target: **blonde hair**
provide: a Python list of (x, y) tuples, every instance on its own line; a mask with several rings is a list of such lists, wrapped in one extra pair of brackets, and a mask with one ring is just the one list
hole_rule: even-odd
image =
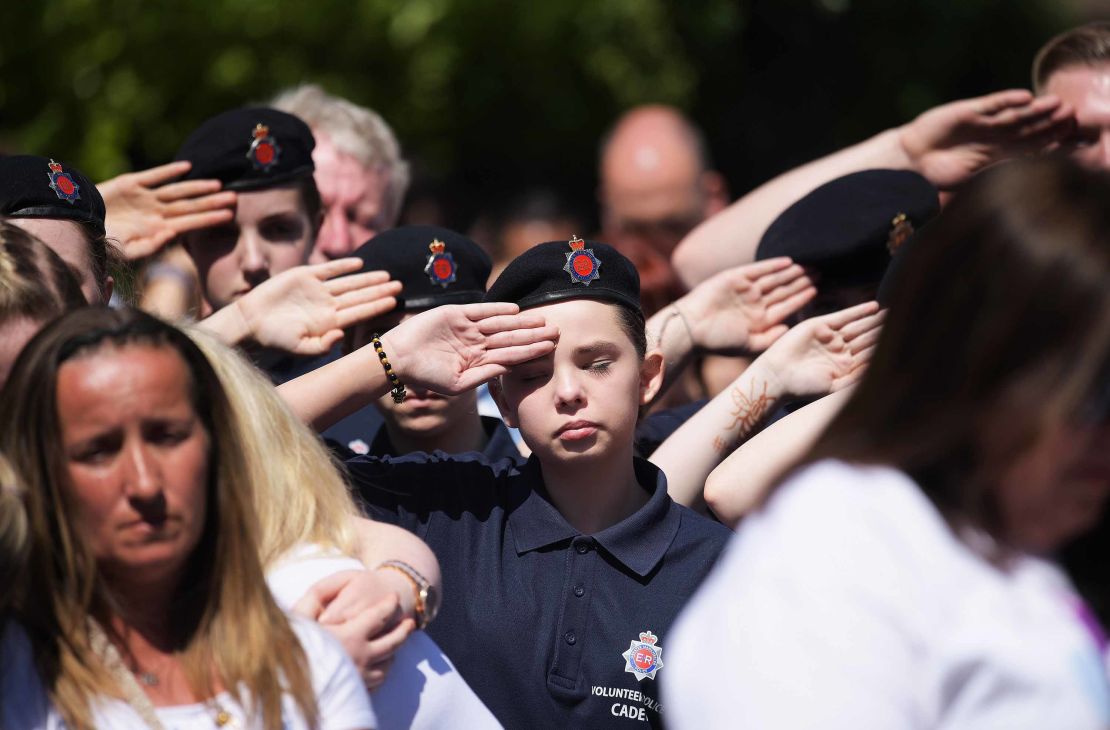
[(184, 329), (202, 351), (216, 372), (230, 401), (232, 418), (230, 425), (237, 433), (241, 443), (251, 486), (253, 510), (259, 527), (259, 549), (262, 565), (266, 568), (299, 543), (315, 543), (354, 556), (356, 540), (353, 519), (358, 513), (338, 466), (315, 433), (297, 418), (278, 394), (270, 381), (240, 354), (196, 326)]
[(0, 323), (9, 319), (24, 318), (39, 321), (52, 319), (65, 311), (87, 304), (76, 278), (59, 256), (37, 237), (10, 223), (0, 221)]
[(103, 619), (116, 611), (117, 601), (75, 525), (57, 405), (57, 375), (63, 363), (115, 347), (151, 347), (175, 351), (187, 368), (193, 406), (209, 436), (208, 505), (204, 530), (187, 563), (172, 604), (171, 624), (178, 632), (179, 654), (189, 685), (198, 697), (212, 697), (219, 682), (269, 730), (282, 727), (282, 694), (289, 693), (310, 725), (317, 725), (318, 709), (305, 653), (286, 616), (276, 604), (266, 583), (257, 552), (257, 527), (246, 487), (252, 474), (242, 454), (247, 449), (233, 423), (231, 404), (206, 358), (184, 333), (138, 310), (92, 307), (70, 312), (47, 326), (27, 347), (0, 394), (0, 450), (7, 454), (23, 482), (31, 542), (25, 598), (18, 615), (32, 641), (39, 673), (53, 704), (71, 730), (91, 727), (90, 704), (96, 696), (120, 697), (122, 692), (93, 645), (89, 618), (97, 619), (109, 633), (113, 627)]
[(22, 585), (21, 580), (29, 549), (27, 521), (21, 496), (22, 492), (14, 470), (8, 460), (0, 453), (0, 586), (5, 586), (0, 594), (0, 630), (2, 630), (9, 611), (13, 609), (20, 598)]

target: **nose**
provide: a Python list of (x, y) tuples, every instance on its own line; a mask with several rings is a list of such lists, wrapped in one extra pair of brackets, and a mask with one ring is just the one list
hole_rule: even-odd
[(317, 247), (329, 260), (342, 257), (349, 253), (353, 248), (345, 213), (339, 206), (332, 206), (326, 210), (324, 220), (317, 241)]
[(127, 446), (125, 484), (129, 498), (134, 502), (143, 502), (147, 503), (158, 500), (162, 495), (163, 486), (161, 470), (157, 461), (147, 445), (139, 439), (135, 439)]
[(269, 277), (269, 260), (264, 246), (254, 231), (244, 231), (239, 241), (240, 254), (240, 267), (246, 280), (253, 285), (257, 285)]
[(567, 367), (559, 370), (554, 377), (556, 406), (561, 408), (570, 406), (580, 407), (586, 404), (586, 396), (576, 369)]

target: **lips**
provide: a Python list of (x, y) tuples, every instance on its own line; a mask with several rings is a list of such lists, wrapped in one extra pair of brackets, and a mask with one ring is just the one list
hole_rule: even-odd
[(598, 429), (598, 424), (585, 420), (576, 420), (567, 423), (560, 427), (556, 432), (556, 437), (564, 441), (575, 441), (585, 439), (594, 435)]

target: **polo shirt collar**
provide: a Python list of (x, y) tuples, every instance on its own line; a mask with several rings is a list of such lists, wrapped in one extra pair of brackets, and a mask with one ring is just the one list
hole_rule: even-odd
[[(662, 471), (645, 460), (636, 458), (634, 463), (637, 480), (651, 495), (646, 505), (626, 519), (592, 536), (603, 549), (623, 565), (641, 577), (651, 572), (663, 557), (676, 536), (681, 520), (680, 514), (667, 492), (666, 478)], [(526, 491), (508, 518), (517, 552), (522, 554), (577, 537), (581, 534), (568, 523), (547, 498), (538, 461), (533, 455), (520, 470), (520, 488)]]

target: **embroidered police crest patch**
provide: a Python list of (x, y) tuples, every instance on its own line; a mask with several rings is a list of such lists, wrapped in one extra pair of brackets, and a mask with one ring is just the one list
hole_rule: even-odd
[(588, 286), (594, 280), (599, 278), (599, 268), (601, 264), (592, 249), (586, 249), (584, 240), (575, 236), (569, 242), (571, 251), (566, 254), (566, 263), (563, 269), (570, 275), (572, 283), (578, 283)]
[(274, 138), (270, 133), (268, 125), (258, 123), (252, 133), (253, 140), (246, 155), (256, 169), (266, 172), (277, 163), (280, 156), (281, 149)]
[(631, 640), (629, 649), (622, 654), (625, 661), (625, 671), (634, 674), (638, 682), (645, 678), (654, 679), (656, 674), (664, 665), (661, 658), (662, 647), (657, 645), (658, 637), (648, 630), (640, 633), (639, 641)]
[(49, 171), (48, 176), (50, 182), (49, 186), (56, 194), (58, 198), (66, 201), (72, 204), (81, 198), (80, 193), (80, 187), (69, 174), (63, 171), (62, 165), (51, 159), (48, 164)]
[(436, 239), (429, 246), (429, 254), (424, 271), (428, 276), (432, 284), (445, 288), (456, 280), (456, 263), (451, 253), (445, 252), (445, 243)]

